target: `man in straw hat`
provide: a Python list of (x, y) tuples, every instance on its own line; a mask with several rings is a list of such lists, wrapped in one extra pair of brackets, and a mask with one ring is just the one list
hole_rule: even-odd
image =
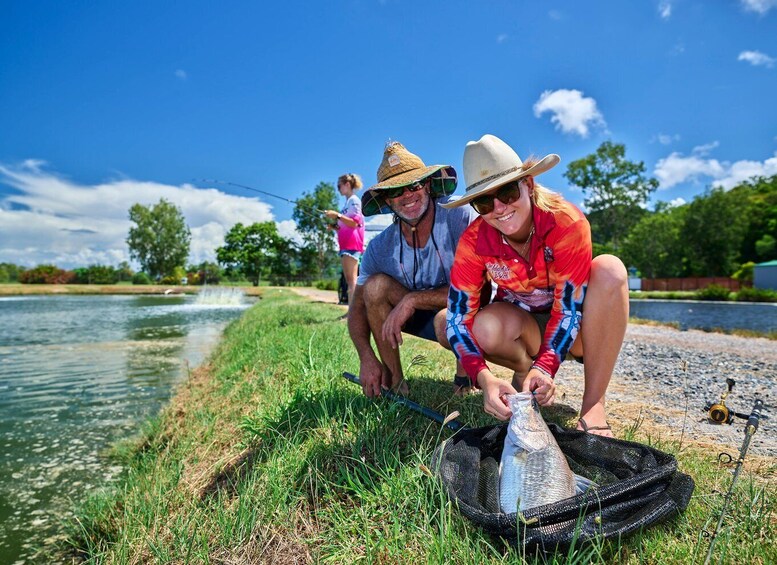
[[(551, 405), (555, 397), (555, 374), (568, 353), (582, 361), (584, 355), (585, 386), (577, 429), (601, 435), (612, 436), (605, 414), (605, 395), (624, 337), (628, 316), (627, 270), (617, 257), (603, 254), (592, 259), (591, 229), (583, 213), (556, 193), (540, 185), (534, 178), (555, 166), (560, 160), (557, 154), (524, 161), (504, 141), (492, 135), (466, 145), (463, 162), (467, 187), (464, 197), (444, 206), (455, 208), (469, 203), (480, 215), (461, 236), (451, 274), (447, 334), (454, 351), (475, 385), (483, 389), (485, 411), (500, 419), (509, 419), (511, 413), (503, 400), (504, 394), (533, 391), (540, 405)], [(485, 360), (514, 369), (512, 384), (493, 376)], [(481, 290), (493, 283), (497, 288), (493, 303), (483, 306), (480, 299)]]
[[(445, 331), (445, 310), (449, 285), (449, 276), (458, 239), (474, 216), (466, 207), (448, 211), (440, 207), (456, 188), (456, 172), (452, 167), (444, 165), (426, 166), (422, 160), (398, 142), (388, 142), (377, 175), (378, 183), (370, 187), (362, 198), (363, 216), (369, 216), (381, 213), (394, 213), (394, 222), (370, 242), (364, 254), (348, 315), (349, 332), (360, 358), (360, 377), (365, 395), (372, 397), (380, 395), (382, 386), (407, 393), (399, 353), (403, 331), (427, 339), (437, 341), (450, 350)], [(457, 392), (468, 390), (471, 383), (458, 363), (454, 380)], [(369, 341), (372, 334), (377, 347), (377, 356)]]

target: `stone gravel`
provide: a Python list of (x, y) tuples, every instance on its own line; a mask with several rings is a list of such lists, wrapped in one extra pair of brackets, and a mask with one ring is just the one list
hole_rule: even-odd
[[(608, 407), (617, 434), (618, 426), (625, 427), (634, 424), (634, 408), (640, 407), (642, 417), (666, 429), (666, 433), (674, 437), (681, 434), (694, 442), (719, 448), (735, 457), (744, 440), (745, 419), (736, 418), (731, 426), (708, 423), (705, 407), (709, 401), (718, 401), (722, 392), (727, 391), (726, 378), (734, 378), (735, 386), (725, 401), (730, 410), (750, 415), (756, 398), (761, 398), (765, 406), (759, 429), (753, 438), (748, 453), (777, 458), (777, 412), (774, 408), (777, 397), (777, 342), (762, 338), (751, 338), (692, 330), (682, 331), (670, 327), (629, 324), (624, 342), (607, 395)], [(567, 362), (562, 365), (558, 380), (559, 386), (575, 401), (582, 395), (583, 375), (582, 364)], [(618, 410), (627, 404), (631, 406), (629, 410)]]

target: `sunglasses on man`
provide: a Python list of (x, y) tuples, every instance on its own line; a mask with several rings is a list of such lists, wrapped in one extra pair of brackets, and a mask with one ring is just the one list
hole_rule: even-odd
[(502, 186), (494, 192), (473, 199), (470, 203), (479, 215), (485, 215), (494, 211), (494, 199), (496, 198), (505, 205), (509, 205), (515, 203), (520, 199), (521, 193), (520, 180), (513, 181)]
[(412, 193), (416, 192), (421, 189), (429, 185), (429, 181), (427, 180), (423, 182), (418, 181), (410, 184), (396, 187), (389, 188), (383, 191), (385, 198), (390, 199), (398, 198), (404, 194), (406, 190)]

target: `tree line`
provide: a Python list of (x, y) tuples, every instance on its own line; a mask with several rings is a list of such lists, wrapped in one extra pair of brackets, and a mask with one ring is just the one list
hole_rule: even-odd
[[(563, 176), (584, 194), (583, 204), (591, 225), (594, 254), (613, 253), (645, 278), (735, 276), (748, 280), (754, 263), (777, 259), (777, 176), (751, 178), (729, 190), (709, 188), (690, 202), (677, 206), (659, 201), (650, 211), (647, 204), (660, 183), (647, 175), (644, 163), (627, 160), (625, 145), (606, 141), (593, 153), (569, 164)], [(217, 261), (185, 266), (190, 252), (191, 232), (179, 207), (164, 199), (153, 205), (134, 204), (128, 212), (132, 224), (126, 241), (131, 256), (143, 269), (135, 274), (125, 262), (116, 267), (97, 265), (66, 271), (53, 265), (40, 265), (30, 270), (10, 263), (0, 263), (0, 282), (113, 284), (119, 282), (177, 284), (186, 276), (189, 284), (217, 284), (222, 280), (288, 284), (295, 281), (309, 284), (316, 279), (331, 279), (337, 276), (338, 264), (334, 234), (321, 210), (339, 208), (333, 184), (322, 182), (297, 200), (293, 212), (301, 242), (282, 237), (273, 221), (234, 225), (227, 232), (224, 243), (215, 250)]]

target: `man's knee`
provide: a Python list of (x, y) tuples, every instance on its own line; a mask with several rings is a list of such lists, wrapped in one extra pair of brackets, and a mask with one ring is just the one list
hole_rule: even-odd
[(435, 315), (434, 323), (434, 327), (437, 340), (443, 347), (450, 350), (452, 349), (447, 338), (447, 310), (442, 310)]
[(590, 279), (592, 283), (606, 291), (613, 292), (619, 291), (628, 286), (628, 274), (624, 264), (618, 257), (611, 255), (599, 255), (593, 259), (591, 269), (591, 275)]
[(370, 276), (363, 286), (363, 292), (364, 300), (367, 306), (378, 304), (388, 303), (390, 291), (394, 285), (398, 284), (393, 278), (388, 275), (382, 273), (378, 273)]

